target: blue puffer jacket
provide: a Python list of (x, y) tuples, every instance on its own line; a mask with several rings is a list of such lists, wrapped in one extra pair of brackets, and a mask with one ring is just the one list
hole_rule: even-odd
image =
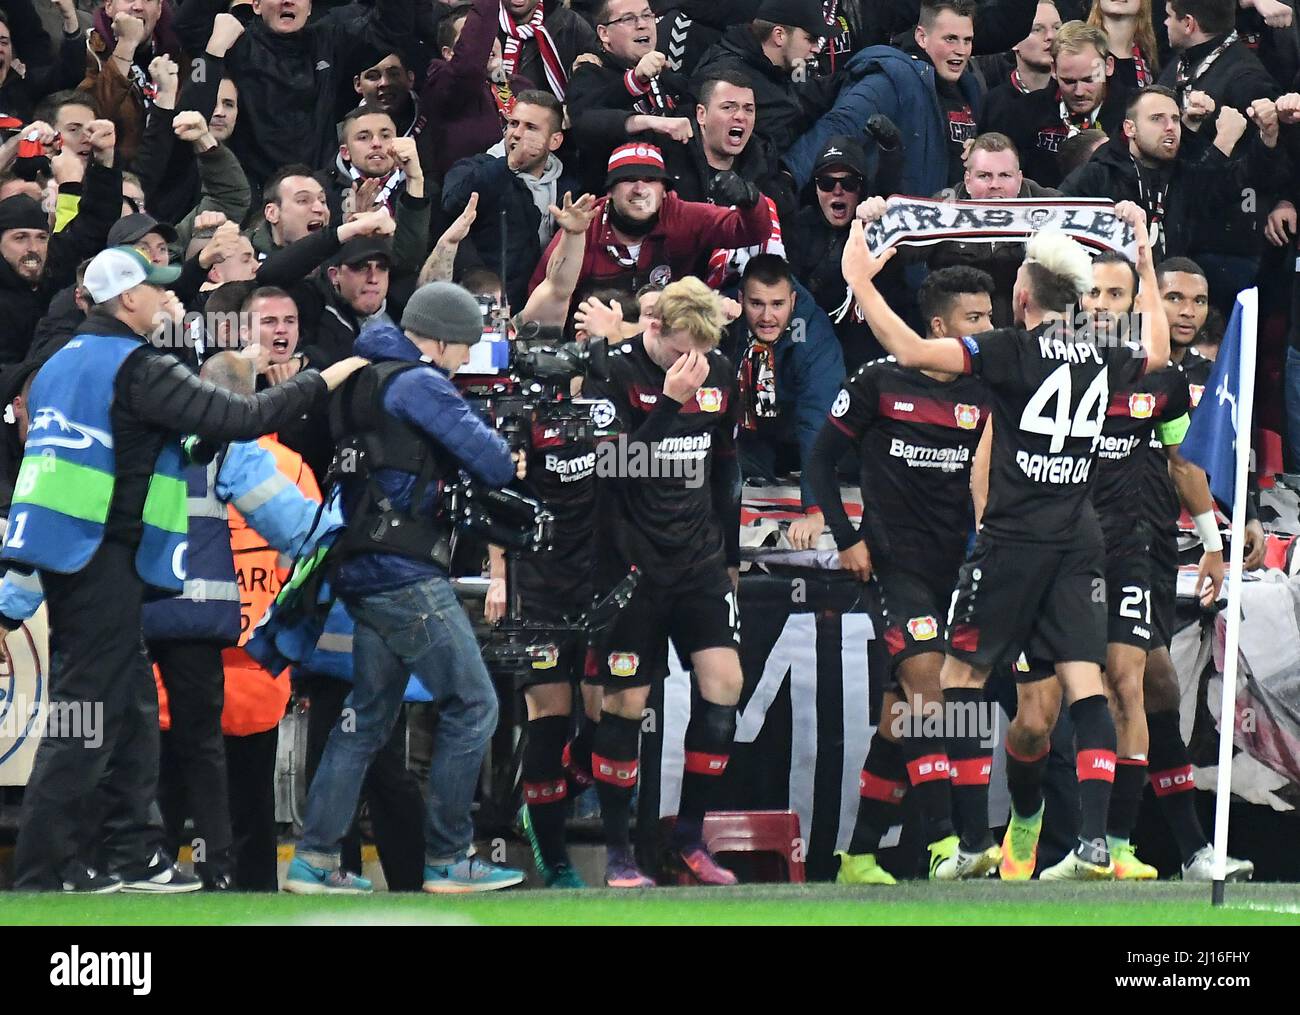
[[(433, 442), (447, 451), (470, 475), (494, 488), (504, 486), (514, 477), (514, 466), (508, 446), (464, 400), (445, 372), (431, 364), (395, 375), (383, 394), (383, 410), (419, 429)], [(340, 594), (357, 595), (390, 590), (433, 576), (446, 576), (435, 564), (389, 554), (362, 554), (342, 564), (334, 586)], [(353, 353), (376, 362), (394, 360), (420, 362), (420, 351), (390, 320), (368, 322), (357, 338)], [(411, 473), (387, 469), (378, 471), (375, 478), (384, 494), (398, 510), (408, 509), (416, 477)], [(432, 484), (420, 511), (434, 518), (441, 510), (439, 484)], [(344, 518), (349, 517), (349, 504), (344, 501)]]
[[(806, 288), (796, 280), (794, 284), (796, 299), (790, 328), (775, 344), (777, 405), (783, 415), (793, 415), (793, 430), (799, 442), (801, 470), (801, 497), (805, 510), (816, 505), (807, 467), (813, 446), (845, 377), (845, 369), (842, 348), (829, 318)], [(738, 370), (752, 338), (743, 315), (729, 328), (728, 353)], [(803, 321), (801, 338), (799, 334), (799, 321)]]
[[(946, 118), (935, 91), (935, 70), (927, 61), (910, 56), (896, 48), (880, 45), (861, 50), (846, 64), (848, 79), (861, 78), (842, 89), (834, 105), (790, 149), (783, 161), (794, 177), (797, 191), (809, 184), (815, 162), (830, 137), (839, 134), (858, 136), (871, 115), (879, 113), (889, 117), (903, 134), (904, 161), (900, 189), (903, 194), (929, 197), (947, 186), (948, 151)], [(978, 121), (982, 97), (977, 76), (969, 65), (958, 84)]]

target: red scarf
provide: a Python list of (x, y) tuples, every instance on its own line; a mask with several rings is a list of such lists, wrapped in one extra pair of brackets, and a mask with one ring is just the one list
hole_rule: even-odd
[(752, 432), (759, 428), (760, 420), (778, 417), (776, 400), (775, 343), (769, 344), (754, 339), (742, 357), (738, 380), (741, 413), (740, 428)]
[(544, 0), (539, 0), (529, 20), (523, 25), (516, 24), (508, 13), (504, 0), (501, 2), (499, 22), (501, 30), (507, 36), (503, 49), (503, 67), (507, 80), (515, 74), (520, 50), (524, 41), (535, 38), (550, 89), (560, 101), (564, 102), (567, 77), (553, 39), (544, 25)]
[(1138, 88), (1142, 88), (1153, 82), (1151, 73), (1138, 45), (1135, 43), (1132, 49), (1132, 56), (1135, 66), (1137, 85)]

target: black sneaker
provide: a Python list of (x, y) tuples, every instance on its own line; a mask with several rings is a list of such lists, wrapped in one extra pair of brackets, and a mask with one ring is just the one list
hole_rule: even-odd
[(72, 894), (107, 894), (121, 891), (123, 887), (123, 880), (115, 875), (100, 872), (88, 867), (77, 867), (66, 872), (62, 880), (62, 892)]
[(128, 892), (171, 894), (193, 892), (202, 889), (202, 883), (199, 878), (185, 873), (165, 854), (156, 850), (147, 865), (142, 869), (122, 874), (122, 890)]

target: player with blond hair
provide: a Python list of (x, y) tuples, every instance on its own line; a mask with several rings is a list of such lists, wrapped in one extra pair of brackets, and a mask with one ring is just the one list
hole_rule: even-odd
[(720, 298), (699, 280), (689, 276), (665, 287), (642, 335), (611, 350), (608, 380), (588, 379), (584, 395), (610, 400), (620, 422), (619, 476), (598, 468), (602, 504), (598, 524), (598, 587), (607, 587), (635, 566), (641, 576), (632, 602), (621, 612), (605, 639), (593, 681), (604, 685), (602, 714), (594, 736), (592, 762), (608, 845), (606, 885), (621, 888), (651, 887), (654, 883), (636, 864), (629, 842), (630, 803), (637, 780), (640, 726), (650, 686), (667, 675), (669, 640), (694, 675), (699, 691), (685, 735), (685, 764), (679, 810), (670, 843), (671, 855), (702, 884), (736, 884), (735, 875), (718, 865), (702, 842), (702, 823), (728, 762), (742, 683), (736, 594), (739, 557), (739, 475), (735, 453), (736, 371), (716, 348), (724, 326)]

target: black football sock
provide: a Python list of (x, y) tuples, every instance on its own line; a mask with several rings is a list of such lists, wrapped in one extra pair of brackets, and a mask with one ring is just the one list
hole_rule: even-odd
[(1129, 840), (1136, 825), (1140, 808), (1143, 790), (1147, 777), (1147, 759), (1143, 757), (1137, 758), (1117, 758), (1115, 774), (1107, 822), (1107, 833), (1109, 837), (1125, 841)]
[(906, 771), (903, 752), (899, 744), (886, 740), (878, 731), (874, 734), (859, 780), (860, 797), (857, 817), (848, 852), (853, 855), (875, 853), (886, 831), (899, 821), (900, 803), (907, 790)]
[(1193, 772), (1189, 754), (1181, 735), (1177, 710), (1147, 713), (1149, 736), (1149, 779), (1161, 810), (1169, 826), (1184, 864), (1200, 849), (1207, 844), (1208, 839), (1195, 809)]
[(685, 735), (685, 760), (680, 805), (672, 837), (674, 846), (682, 847), (699, 843), (703, 836), (703, 822), (705, 815), (716, 799), (719, 784), (727, 766), (735, 734), (737, 706), (698, 701), (694, 707)]
[(944, 688), (944, 726), (950, 770), (953, 814), (962, 839), (962, 848), (970, 852), (982, 851), (993, 844), (988, 820), (988, 791), (992, 760), (991, 748), (982, 743), (978, 710), (985, 707), (983, 688)]
[(1007, 780), (1014, 812), (1019, 817), (1028, 819), (1039, 813), (1043, 805), (1042, 783), (1050, 750), (1050, 743), (1037, 756), (1021, 755), (1015, 752), (1008, 741), (1006, 748)]
[(574, 793), (580, 792), (590, 785), (592, 768), (591, 760), (594, 738), (597, 723), (584, 713), (579, 719), (577, 732), (569, 743), (565, 746), (562, 758), (570, 784), (570, 791)]
[(624, 717), (605, 712), (597, 725), (593, 739), (592, 768), (601, 807), (602, 821), (609, 850), (630, 853), (630, 806), (638, 775), (638, 757), (641, 719)]
[(953, 835), (952, 804), (948, 754), (942, 737), (922, 734), (919, 724), (900, 741), (911, 793), (924, 826), (924, 841), (928, 844)]
[(546, 716), (529, 720), (526, 727), (522, 774), (523, 797), (544, 863), (553, 869), (556, 865), (568, 863), (565, 841), (565, 822), (568, 785), (563, 773), (562, 754), (570, 726), (570, 716)]
[(1088, 856), (1081, 846), (1080, 855), (1094, 863), (1105, 864), (1107, 851), (1105, 843), (1107, 816), (1116, 766), (1115, 762), (1116, 734), (1105, 696), (1098, 694), (1077, 700), (1070, 707), (1070, 717), (1075, 729), (1076, 751), (1076, 769), (1080, 802), (1080, 843), (1088, 848)]

